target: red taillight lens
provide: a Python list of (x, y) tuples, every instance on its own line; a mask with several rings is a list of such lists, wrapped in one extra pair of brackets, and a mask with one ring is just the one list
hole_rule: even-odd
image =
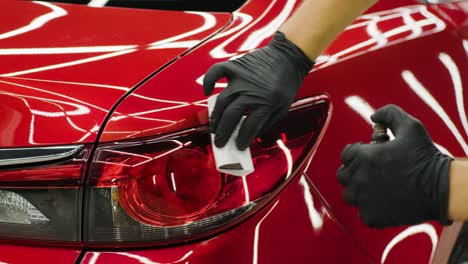
[(266, 203), (282, 189), (307, 155), (317, 139), (325, 123), (328, 113), (328, 102), (321, 98), (315, 98), (300, 103), (276, 129), (262, 139), (256, 139), (251, 148), (254, 161), (255, 172), (244, 178), (220, 173), (215, 169), (208, 132), (205, 127), (158, 138), (138, 141), (104, 144), (98, 147), (88, 177), (89, 194), (87, 200), (88, 211), (86, 238), (90, 243), (137, 242), (169, 243), (184, 241), (213, 233), (239, 222)]
[(91, 147), (81, 147), (74, 155), (67, 157), (65, 161), (59, 159), (55, 163), (44, 165), (37, 163), (28, 164), (29, 168), (19, 162), (26, 162), (19, 159), (13, 160), (14, 165), (8, 165), (0, 166), (0, 240), (6, 239), (11, 240), (44, 241), (79, 242), (81, 238), (81, 191), (82, 179)]

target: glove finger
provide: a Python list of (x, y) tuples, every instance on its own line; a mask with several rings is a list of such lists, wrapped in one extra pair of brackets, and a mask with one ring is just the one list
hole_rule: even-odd
[(357, 206), (358, 206), (359, 202), (359, 186), (357, 185), (350, 185), (345, 188), (343, 192), (343, 198), (346, 203), (350, 205)]
[(344, 149), (341, 154), (341, 159), (343, 164), (346, 165), (350, 164), (356, 157), (358, 153), (358, 152), (362, 147), (363, 144), (360, 142), (358, 143), (352, 144), (348, 144)]
[(263, 128), (269, 118), (271, 114), (270, 108), (266, 107), (263, 107), (256, 109), (248, 115), (246, 119), (243, 122), (240, 128), (236, 141), (237, 148), (240, 150), (245, 150), (249, 146), (251, 142), (259, 133)]
[(204, 94), (207, 96), (211, 94), (213, 92), (216, 82), (223, 77), (228, 77), (230, 73), (230, 71), (227, 66), (227, 62), (223, 62), (221, 63), (217, 63), (212, 66), (211, 67), (207, 72), (204, 77), (203, 82)]
[(395, 136), (397, 136), (401, 133), (403, 126), (408, 122), (404, 122), (412, 117), (399, 107), (395, 105), (391, 104), (383, 107), (379, 109), (371, 116), (371, 120), (376, 123), (380, 123), (387, 127), (392, 131)]
[(220, 93), (216, 99), (216, 102), (212, 112), (210, 116), (210, 129), (211, 133), (215, 133), (217, 129), (220, 119), (224, 112), (226, 108), (229, 105), (236, 99), (237, 95), (230, 92), (229, 87), (229, 85), (224, 91)]
[(347, 165), (341, 165), (337, 172), (337, 180), (345, 187), (351, 184), (352, 184), (354, 176), (355, 173), (360, 164), (358, 159), (355, 159)]
[(359, 209), (358, 213), (361, 220), (364, 224), (370, 227), (373, 227), (374, 225), (372, 220), (370, 216), (364, 206), (360, 206)]
[(259, 135), (263, 135), (267, 133), (271, 130), (274, 129), (275, 129), (279, 122), (280, 121), (285, 117), (289, 110), (288, 108), (282, 109), (283, 108), (279, 108), (271, 113), (269, 118), (266, 122), (262, 129), (258, 134)]
[(219, 118), (219, 122), (216, 129), (215, 144), (218, 147), (223, 147), (227, 142), (231, 136), (234, 130), (240, 121), (243, 115), (247, 109), (247, 104), (244, 104), (245, 98), (241, 96), (242, 97), (238, 97), (227, 106), (225, 110)]

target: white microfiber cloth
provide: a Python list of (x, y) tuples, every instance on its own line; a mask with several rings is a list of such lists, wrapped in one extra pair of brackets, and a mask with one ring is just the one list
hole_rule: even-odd
[[(251, 155), (250, 147), (243, 151), (241, 151), (236, 147), (235, 140), (237, 137), (239, 130), (244, 118), (242, 118), (229, 139), (227, 143), (224, 147), (220, 148), (216, 147), (214, 143), (213, 144), (215, 135), (211, 133), (211, 139), (215, 162), (218, 171), (224, 173), (237, 176), (246, 176), (254, 171), (253, 163)], [(212, 112), (216, 101), (217, 95), (213, 95), (208, 98), (208, 111), (210, 117)]]

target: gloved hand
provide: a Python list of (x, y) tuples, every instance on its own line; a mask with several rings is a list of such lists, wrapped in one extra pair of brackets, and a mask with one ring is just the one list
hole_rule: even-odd
[(417, 224), (429, 220), (437, 220), (446, 225), (450, 223), (448, 216), (449, 170), (452, 158), (442, 153), (436, 148), (426, 130), (420, 121), (411, 116), (395, 105), (386, 105), (371, 116), (373, 122), (380, 123), (391, 129), (395, 136), (394, 140), (383, 143), (373, 144), (355, 144), (349, 145), (342, 151), (342, 160), (343, 164), (337, 173), (337, 179), (345, 188), (343, 195), (345, 202), (359, 207), (359, 214), (363, 222), (371, 227), (381, 228), (392, 226)]
[(268, 46), (253, 51), (237, 59), (216, 64), (211, 67), (205, 75), (203, 84), (205, 95), (212, 94), (216, 81), (223, 77), (227, 78), (229, 82), (228, 86), (219, 95), (212, 113), (210, 123), (210, 130), (216, 134), (214, 143), (218, 147), (224, 147), (243, 115), (248, 115), (241, 126), (236, 142), (237, 147), (241, 150), (247, 149), (252, 139), (266, 131), (286, 115), (304, 78), (312, 68), (314, 63), (294, 44), (287, 39), (283, 33), (277, 32)]

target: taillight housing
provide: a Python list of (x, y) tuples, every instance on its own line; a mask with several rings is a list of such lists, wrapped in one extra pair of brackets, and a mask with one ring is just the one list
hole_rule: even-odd
[[(241, 222), (272, 200), (300, 170), (311, 154), (327, 121), (330, 106), (325, 96), (303, 99), (294, 104), (288, 116), (275, 128), (252, 143), (251, 148), (255, 171), (246, 177), (241, 177), (219, 173), (215, 167), (208, 128), (204, 126), (166, 135), (136, 140), (101, 144), (96, 147), (92, 160), (90, 159), (93, 146), (69, 146), (16, 149), (0, 149), (0, 240), (20, 240), (29, 242), (51, 243), (97, 246), (162, 245), (183, 242), (214, 234)], [(86, 170), (88, 174), (84, 183)]]
[(103, 144), (98, 146), (91, 164), (86, 185), (84, 238), (89, 244), (103, 245), (125, 243), (139, 243), (166, 244), (182, 242), (210, 235), (239, 223), (271, 200), (287, 184), (303, 163), (318, 139), (328, 117), (329, 104), (325, 97), (303, 99), (296, 103), (287, 117), (275, 129), (252, 143), (251, 149), (255, 170), (252, 174), (242, 177), (219, 173), (215, 167), (208, 130), (206, 126), (153, 138)]
[[(2, 150), (2, 160), (0, 168), (0, 240), (25, 240), (29, 242), (40, 241), (81, 243), (81, 216), (82, 202), (81, 189), (83, 176), (86, 168), (86, 163), (91, 151), (91, 146), (70, 146), (71, 151), (63, 152), (69, 147), (55, 147), (6, 150)], [(21, 158), (27, 154), (31, 154), (30, 158)]]

